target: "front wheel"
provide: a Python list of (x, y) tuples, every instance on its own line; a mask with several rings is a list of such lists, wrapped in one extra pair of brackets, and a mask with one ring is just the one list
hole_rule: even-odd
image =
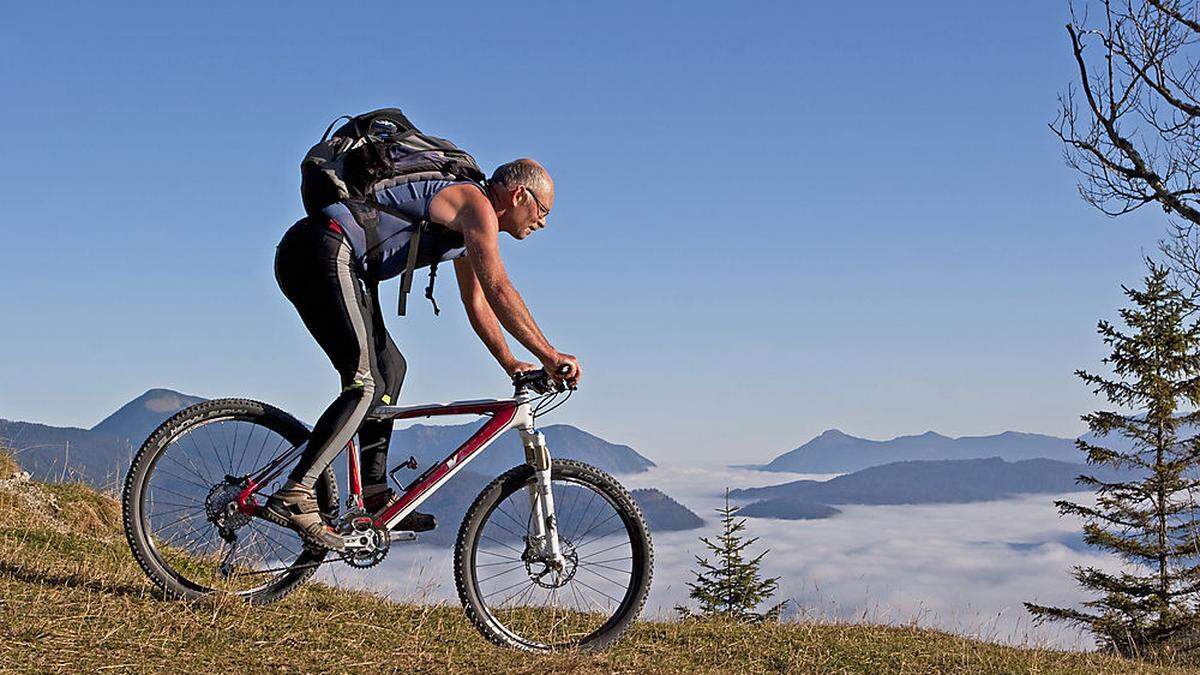
[(469, 509), (458, 534), (455, 552), (455, 574), (458, 593), (470, 620), (491, 642), (536, 652), (571, 647), (598, 649), (611, 645), (638, 615), (646, 599), (652, 576), (652, 545), (642, 513), (633, 498), (614, 478), (598, 468), (576, 461), (554, 459), (550, 477), (560, 544), (565, 561), (561, 569), (549, 570), (532, 543), (531, 493), (536, 484), (534, 470), (529, 465), (516, 466), (487, 486)]

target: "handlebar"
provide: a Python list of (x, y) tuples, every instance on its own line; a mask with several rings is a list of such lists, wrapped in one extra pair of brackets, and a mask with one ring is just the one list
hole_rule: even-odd
[[(560, 392), (576, 388), (559, 379), (553, 377), (544, 369), (517, 372), (512, 375), (513, 384), (517, 391), (529, 389), (537, 393), (543, 393)], [(560, 375), (565, 375), (570, 372), (570, 366), (564, 366), (559, 371)]]

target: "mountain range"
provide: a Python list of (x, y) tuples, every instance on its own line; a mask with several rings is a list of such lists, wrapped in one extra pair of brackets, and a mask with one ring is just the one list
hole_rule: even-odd
[[(18, 452), (20, 461), (36, 479), (75, 477), (93, 484), (102, 484), (124, 473), (134, 452), (156, 427), (176, 412), (206, 399), (160, 388), (150, 390), (130, 401), (91, 428), (57, 427), (31, 422), (0, 420), (0, 437)], [(570, 425), (549, 425), (541, 429), (554, 456), (585, 461), (611, 473), (637, 473), (656, 465), (627, 445), (614, 444)], [(396, 460), (413, 454), (423, 468), (441, 460), (460, 444), (479, 424), (440, 426), (417, 424), (394, 432), (391, 453)], [(525, 461), (518, 433), (506, 433), (471, 463), (475, 472), (494, 475)], [(64, 461), (70, 464), (64, 472)]]
[(868, 468), (824, 481), (800, 480), (772, 486), (731, 490), (730, 498), (755, 502), (739, 511), (739, 515), (793, 519), (830, 517), (838, 512), (829, 505), (859, 504), (875, 505), (963, 503), (1009, 498), (1020, 494), (1061, 493), (1085, 490), (1075, 482), (1078, 475), (1087, 474), (1102, 480), (1112, 480), (1120, 475), (1114, 470), (1042, 458), (1008, 462), (998, 457), (979, 459), (899, 462)]
[(988, 436), (968, 436), (953, 438), (930, 431), (919, 435), (901, 436), (884, 442), (855, 437), (836, 429), (830, 429), (797, 448), (777, 456), (766, 465), (753, 467), (765, 471), (806, 473), (845, 473), (900, 461), (978, 459), (997, 457), (1010, 461), (1044, 458), (1067, 462), (1078, 462), (1083, 458), (1073, 440), (1038, 434), (1010, 431)]

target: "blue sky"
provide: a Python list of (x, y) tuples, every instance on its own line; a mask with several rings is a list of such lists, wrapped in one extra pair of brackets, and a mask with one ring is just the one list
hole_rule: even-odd
[[(10, 5), (0, 26), (0, 128), (6, 130), (0, 180), (4, 244), (0, 249), (0, 417), (88, 427), (147, 387), (164, 386), (203, 396), (239, 395), (268, 400), (313, 420), (337, 390), (336, 376), (273, 283), (272, 247), (300, 214), (297, 161), (334, 116), (389, 105), (401, 106), (420, 127), (472, 150), (487, 169), (518, 155), (546, 163), (559, 185), (550, 227), (526, 242), (502, 245), (512, 275), (553, 344), (582, 358), (586, 378), (580, 395), (555, 416), (665, 461), (757, 461), (790, 449), (830, 426), (874, 439), (934, 429), (953, 436), (1016, 429), (1072, 436), (1095, 399), (1070, 373), (1097, 364), (1103, 352), (1093, 327), (1122, 303), (1119, 284), (1136, 283), (1163, 225), (1160, 213), (1111, 220), (1082, 203), (1047, 125), (1056, 111), (1056, 95), (1073, 78), (1062, 3), (608, 3), (357, 5), (351, 10), (296, 3)], [(416, 298), (409, 318), (388, 321), (411, 366), (403, 397), (411, 402), (506, 394), (506, 380), (470, 332), (447, 274), (438, 288), (444, 314), (436, 318)]]

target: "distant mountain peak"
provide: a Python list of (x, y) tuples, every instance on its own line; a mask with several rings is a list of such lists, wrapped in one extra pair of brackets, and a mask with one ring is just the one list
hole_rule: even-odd
[(840, 444), (863, 441), (863, 439), (850, 435), (837, 428), (831, 428), (824, 431), (810, 440), (803, 447), (810, 445), (817, 445)]
[(167, 395), (184, 396), (189, 396), (183, 393), (167, 388), (158, 387), (149, 389), (140, 396), (133, 400), (139, 400), (159, 396)]
[(147, 391), (132, 402), (142, 404), (148, 410), (159, 413), (176, 411), (190, 405), (189, 401), (195, 401), (199, 398), (164, 388), (154, 388)]
[(152, 388), (125, 404), (90, 430), (127, 438), (136, 445), (149, 435), (165, 418), (184, 408), (204, 401), (205, 399), (165, 388)]
[(776, 457), (762, 467), (769, 471), (805, 473), (844, 473), (899, 461), (914, 460), (946, 460), (979, 459), (999, 456), (1008, 461), (1045, 457), (1064, 461), (1078, 461), (1079, 454), (1072, 440), (1015, 431), (1010, 431), (988, 436), (949, 437), (932, 430), (916, 435), (906, 435), (883, 441), (855, 437), (836, 429), (829, 429), (801, 446)]

